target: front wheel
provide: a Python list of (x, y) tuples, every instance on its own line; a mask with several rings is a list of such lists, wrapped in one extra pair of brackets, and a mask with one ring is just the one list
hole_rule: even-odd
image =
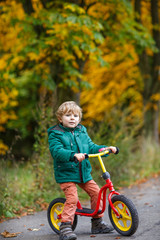
[(117, 217), (109, 204), (109, 208), (108, 206), (109, 217), (111, 222), (116, 231), (122, 235), (127, 236), (133, 235), (136, 231), (138, 227), (139, 222), (138, 213), (134, 205), (131, 200), (127, 199), (124, 195), (117, 195), (112, 198), (112, 202), (114, 206), (120, 215), (120, 217)]
[[(61, 216), (64, 206), (64, 204), (66, 200), (65, 198), (57, 198), (53, 200), (49, 205), (47, 212), (47, 216), (49, 224), (53, 231), (54, 231), (58, 234), (60, 233), (60, 229), (59, 229), (61, 222)], [(72, 230), (74, 230), (76, 228), (77, 224), (77, 215), (75, 215), (74, 221), (72, 226)]]

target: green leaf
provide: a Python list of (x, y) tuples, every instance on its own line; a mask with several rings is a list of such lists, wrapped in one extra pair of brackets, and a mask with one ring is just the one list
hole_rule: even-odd
[(9, 211), (5, 211), (4, 213), (5, 217), (10, 218), (11, 218), (15, 215)]
[(48, 75), (48, 78), (44, 80), (43, 85), (44, 83), (44, 87), (45, 86), (50, 90), (54, 91), (56, 87), (56, 84), (52, 78), (51, 75)]
[(104, 40), (104, 38), (102, 34), (98, 32), (93, 31), (95, 32), (93, 32), (94, 36), (94, 37), (97, 43), (101, 43), (102, 44)]
[(77, 83), (73, 80), (70, 79), (66, 79), (57, 86), (64, 88), (66, 87), (66, 86), (71, 88), (72, 87), (76, 87), (77, 88), (78, 87)]

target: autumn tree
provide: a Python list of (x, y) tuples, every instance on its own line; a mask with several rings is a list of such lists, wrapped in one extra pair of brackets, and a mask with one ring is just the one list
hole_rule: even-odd
[[(99, 16), (101, 11), (106, 32), (106, 37), (104, 42), (101, 46), (104, 56), (104, 58), (109, 64), (108, 68), (100, 68), (96, 63), (89, 61), (86, 70), (86, 77), (93, 87), (93, 88), (88, 91), (84, 90), (82, 94), (81, 101), (84, 107), (85, 115), (87, 122), (93, 124), (92, 118), (93, 119), (100, 122), (103, 118), (107, 121), (109, 125), (118, 125), (120, 119), (125, 117), (126, 124), (130, 126), (134, 126), (135, 134), (142, 128), (143, 124), (143, 95), (142, 95), (144, 84), (138, 68), (139, 59), (137, 53), (144, 51), (145, 48), (150, 49), (151, 52), (155, 51), (155, 47), (154, 42), (150, 34), (149, 29), (145, 28), (141, 23), (135, 21), (134, 18), (135, 17), (132, 5), (127, 1), (125, 6), (124, 2), (117, 1), (113, 1), (103, 6), (99, 3), (98, 5), (92, 7), (92, 14)], [(117, 121), (113, 123), (113, 117), (111, 114), (112, 111), (117, 114)], [(133, 131), (133, 127), (131, 127), (131, 131)]]
[[(1, 19), (3, 23), (0, 30), (1, 37), (0, 42), (1, 64), (1, 79), (4, 89), (7, 89), (8, 82), (4, 80), (6, 75), (13, 86), (7, 90), (8, 97), (11, 90), (16, 89), (16, 93), (13, 97), (17, 103), (12, 107), (13, 112), (17, 118), (15, 121), (6, 120), (3, 125), (3, 129), (17, 129), (25, 137), (32, 137), (28, 141), (32, 144), (34, 140), (32, 134), (40, 121), (34, 118), (35, 111), (38, 105), (42, 106), (44, 101), (46, 107), (59, 104), (63, 101), (71, 99), (76, 100), (78, 104), (80, 100), (84, 108), (84, 117), (88, 122), (92, 117), (96, 121), (100, 121), (106, 117), (106, 109), (110, 110), (118, 106), (120, 115), (126, 108), (128, 111), (127, 120), (130, 124), (134, 124), (134, 120), (138, 122), (142, 117), (142, 107), (143, 97), (141, 93), (143, 90), (143, 84), (142, 77), (139, 73), (137, 52), (142, 54), (145, 48), (153, 54), (154, 49), (154, 43), (149, 33), (141, 22), (135, 21), (135, 16), (130, 1), (123, 1), (113, 0), (109, 1), (103, 0), (96, 1), (90, 0), (69, 1), (31, 0), (8, 0), (0, 2)], [(156, 92), (151, 98), (155, 100), (158, 96)], [(11, 100), (6, 103), (5, 112), (9, 105)]]
[[(79, 102), (80, 91), (89, 84), (83, 78), (83, 71), (85, 63), (88, 59), (93, 59), (103, 64), (102, 52), (98, 46), (103, 42), (104, 38), (101, 32), (103, 27), (99, 20), (94, 18), (86, 13), (87, 9), (80, 7), (79, 4), (70, 3), (70, 1), (58, 1), (54, 2), (50, 1), (16, 1), (6, 1), (1, 3), (1, 15), (3, 19), (8, 18), (10, 31), (5, 30), (7, 34), (3, 34), (3, 41), (8, 42), (9, 37), (13, 36), (10, 42), (10, 48), (3, 52), (2, 59), (8, 66), (7, 71), (11, 78), (15, 79), (14, 85), (19, 92), (18, 97), (19, 105), (15, 110), (18, 117), (16, 121), (12, 122), (10, 127), (19, 129), (25, 137), (32, 132), (35, 126), (32, 113), (35, 108), (43, 88), (47, 89), (46, 94), (43, 94), (45, 100), (52, 91), (54, 98), (54, 104), (59, 103), (67, 99), (74, 99)], [(2, 71), (2, 80), (6, 70), (5, 65)], [(19, 14), (17, 16), (17, 10)]]

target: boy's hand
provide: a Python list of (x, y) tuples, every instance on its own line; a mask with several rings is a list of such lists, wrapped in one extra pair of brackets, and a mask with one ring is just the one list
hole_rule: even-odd
[(76, 157), (79, 162), (82, 162), (85, 158), (85, 154), (81, 153), (78, 153), (73, 156)]
[(113, 153), (115, 154), (117, 152), (117, 148), (112, 146), (108, 146), (110, 147), (106, 147), (105, 150), (109, 150), (109, 148), (112, 152)]

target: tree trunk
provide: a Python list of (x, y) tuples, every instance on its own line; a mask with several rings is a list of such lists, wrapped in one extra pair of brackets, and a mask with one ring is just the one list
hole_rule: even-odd
[(23, 8), (26, 14), (27, 13), (29, 15), (34, 12), (33, 5), (32, 4), (32, 0), (20, 0), (21, 4), (22, 2)]
[[(153, 28), (153, 37), (157, 47), (158, 51), (157, 53), (154, 53), (153, 58), (152, 74), (153, 78), (153, 94), (157, 94), (160, 93), (160, 31), (158, 27), (160, 23), (159, 20), (158, 4), (158, 0), (151, 0), (151, 13)], [(155, 101), (156, 107), (156, 109), (154, 113), (154, 137), (157, 143), (159, 143), (159, 116), (160, 108), (159, 103), (160, 105), (160, 100), (156, 102)]]
[[(77, 77), (77, 80), (79, 89), (78, 93), (75, 94), (75, 100), (78, 105), (80, 105), (80, 100), (82, 88), (81, 84), (82, 80), (80, 77)], [(84, 67), (87, 60), (87, 57), (86, 60), (84, 60), (78, 59), (78, 56), (76, 61), (79, 67), (79, 70), (80, 74), (83, 74), (84, 70)]]
[[(159, 143), (159, 134), (158, 130), (159, 118), (159, 109), (158, 102), (151, 102), (151, 96), (154, 94), (159, 93), (160, 89), (160, 81), (158, 80), (160, 76), (157, 74), (160, 74), (160, 53), (154, 53), (152, 61), (151, 59), (150, 59), (145, 50), (140, 54), (139, 55), (139, 66), (142, 76), (144, 83), (143, 97), (144, 113), (144, 131), (145, 135), (152, 135), (157, 143), (158, 141)], [(158, 0), (151, 0), (151, 10), (152, 24), (158, 26), (159, 22), (158, 15)], [(137, 22), (141, 23), (141, 0), (135, 0), (135, 6), (134, 6), (136, 14), (136, 18)], [(159, 33), (158, 28), (153, 28), (153, 38), (155, 41), (157, 47), (160, 51), (160, 37)], [(151, 66), (150, 62), (154, 62)], [(157, 106), (155, 108), (153, 104)]]

